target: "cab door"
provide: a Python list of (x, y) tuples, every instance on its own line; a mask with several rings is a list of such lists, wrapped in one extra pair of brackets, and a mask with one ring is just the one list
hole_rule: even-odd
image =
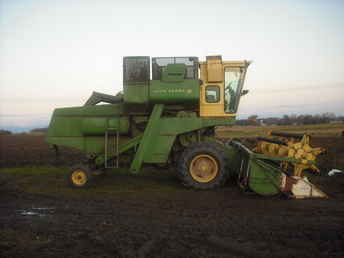
[(220, 117), (229, 116), (224, 111), (224, 73), (222, 61), (220, 56), (208, 56), (206, 62), (200, 63), (201, 79), (203, 83), (201, 87), (200, 102), (200, 117)]

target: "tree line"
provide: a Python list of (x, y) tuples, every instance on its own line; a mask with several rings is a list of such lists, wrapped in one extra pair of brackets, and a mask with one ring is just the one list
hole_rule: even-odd
[(243, 119), (235, 121), (237, 125), (266, 125), (302, 125), (323, 124), (335, 122), (344, 122), (344, 116), (338, 116), (333, 113), (324, 113), (322, 114), (313, 114), (315, 115), (308, 114), (304, 114), (298, 115), (294, 114), (290, 115), (284, 115), (281, 117), (262, 118), (258, 118), (258, 115), (252, 115), (247, 118), (249, 119)]

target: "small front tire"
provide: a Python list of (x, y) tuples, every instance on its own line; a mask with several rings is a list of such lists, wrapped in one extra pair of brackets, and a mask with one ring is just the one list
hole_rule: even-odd
[(73, 167), (70, 172), (68, 178), (68, 182), (72, 187), (79, 188), (83, 188), (89, 186), (92, 181), (93, 176), (91, 171), (87, 166), (81, 165), (76, 165), (78, 166)]

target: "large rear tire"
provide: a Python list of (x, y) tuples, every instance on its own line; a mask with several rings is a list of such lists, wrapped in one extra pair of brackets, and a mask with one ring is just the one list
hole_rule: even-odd
[(222, 186), (226, 181), (229, 175), (229, 161), (223, 147), (219, 143), (211, 142), (198, 142), (200, 143), (195, 143), (186, 148), (180, 157), (177, 168), (179, 176), (185, 186), (194, 188), (195, 189), (211, 189)]

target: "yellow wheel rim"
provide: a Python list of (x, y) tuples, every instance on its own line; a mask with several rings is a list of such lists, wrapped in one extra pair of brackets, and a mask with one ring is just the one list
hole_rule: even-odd
[(80, 186), (84, 185), (87, 181), (87, 176), (85, 172), (81, 170), (77, 170), (73, 172), (71, 176), (72, 181), (74, 185)]
[(191, 162), (189, 170), (192, 177), (196, 181), (204, 183), (209, 182), (214, 179), (217, 175), (219, 170), (217, 161), (211, 156), (206, 154), (202, 154), (194, 157)]

